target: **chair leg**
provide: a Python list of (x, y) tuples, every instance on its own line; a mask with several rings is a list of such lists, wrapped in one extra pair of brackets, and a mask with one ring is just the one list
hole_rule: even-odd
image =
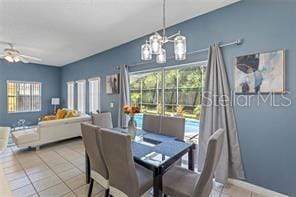
[(91, 197), (93, 187), (94, 179), (91, 178), (88, 192), (88, 197)]
[(105, 192), (105, 197), (109, 197), (109, 189), (106, 189)]

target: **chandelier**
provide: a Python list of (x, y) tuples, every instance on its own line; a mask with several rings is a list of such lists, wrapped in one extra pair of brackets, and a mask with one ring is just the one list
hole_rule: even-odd
[(166, 12), (165, 14), (166, 8), (166, 0), (163, 0), (163, 24), (162, 35), (161, 35), (157, 32), (150, 36), (148, 41), (146, 39), (146, 43), (141, 46), (141, 59), (145, 61), (150, 60), (152, 60), (152, 55), (156, 55), (156, 63), (166, 63), (166, 51), (163, 46), (167, 43), (174, 43), (174, 48), (175, 60), (185, 60), (186, 58), (186, 37), (182, 36), (179, 31), (175, 34), (170, 36), (166, 36)]

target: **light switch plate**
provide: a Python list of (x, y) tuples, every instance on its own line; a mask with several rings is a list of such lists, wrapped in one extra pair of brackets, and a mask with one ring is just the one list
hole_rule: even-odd
[(114, 103), (112, 102), (110, 102), (110, 108), (113, 108), (114, 107)]

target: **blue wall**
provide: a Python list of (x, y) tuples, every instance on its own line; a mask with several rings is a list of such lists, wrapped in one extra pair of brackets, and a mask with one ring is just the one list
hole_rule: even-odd
[[(48, 66), (33, 64), (13, 63), (9, 63), (3, 60), (0, 60), (0, 126), (10, 126), (18, 120), (20, 119), (24, 119), (32, 124), (37, 124), (38, 118), (48, 113), (52, 113), (51, 98), (60, 96), (60, 90), (61, 68), (52, 67)], [(7, 90), (6, 81), (8, 80), (33, 81), (37, 81), (42, 83), (42, 112), (17, 113), (7, 113)]]
[[(173, 33), (180, 29), (188, 40), (188, 52), (204, 48), (217, 41), (232, 41), (238, 38), (244, 38), (244, 44), (236, 47), (227, 47), (223, 49), (225, 61), (230, 82), (233, 88), (233, 65), (234, 57), (250, 53), (280, 49), (286, 49), (286, 88), (292, 93), (288, 96), (293, 99), (293, 105), (288, 108), (280, 107), (272, 107), (266, 104), (258, 107), (252, 99), (252, 106), (248, 108), (236, 107), (235, 110), (243, 160), (247, 181), (251, 183), (293, 196), (296, 196), (295, 182), (296, 178), (296, 158), (295, 154), (296, 146), (296, 134), (295, 130), (296, 126), (295, 116), (296, 112), (295, 102), (296, 92), (296, 65), (296, 27), (294, 23), (296, 16), (296, 0), (272, 0), (268, 1), (260, 0), (250, 0), (240, 2), (205, 15), (192, 19), (169, 28), (168, 33)], [(52, 97), (61, 97), (64, 105), (66, 100), (66, 82), (98, 76), (102, 77), (101, 89), (102, 89), (101, 101), (103, 111), (111, 111), (115, 126), (117, 121), (118, 95), (105, 95), (105, 75), (118, 72), (116, 66), (124, 64), (130, 65), (140, 61), (140, 47), (147, 37), (143, 37), (125, 44), (104, 52), (60, 68), (21, 63), (13, 64), (0, 60), (0, 125), (11, 125), (15, 120), (23, 118), (34, 123), (43, 115), (52, 112), (50, 101)], [(25, 80), (42, 82), (42, 112), (7, 114), (6, 80)], [(188, 57), (187, 62), (204, 60), (208, 57), (206, 53)], [(152, 64), (130, 68), (132, 71), (158, 67), (161, 65)], [(170, 60), (165, 66), (184, 63)], [(109, 102), (115, 102), (114, 109), (109, 107)], [(169, 48), (167, 53), (172, 55), (172, 48)]]
[[(291, 98), (295, 98), (296, 80), (296, 41), (295, 37), (296, 33), (296, 27), (294, 23), (296, 16), (296, 1), (291, 0), (279, 1), (274, 0), (268, 1), (252, 1), (243, 1), (202, 16), (189, 20), (169, 28), (168, 33), (172, 33), (180, 29), (182, 33), (188, 38), (188, 52), (204, 48), (215, 42), (220, 41), (228, 42), (240, 38), (244, 38), (244, 44), (240, 46), (223, 48), (223, 51), (228, 74), (231, 85), (233, 88), (233, 65), (234, 57), (255, 52), (283, 49), (287, 49), (286, 66), (286, 74), (287, 90), (292, 91)], [(296, 175), (296, 158), (295, 154), (296, 146), (296, 123), (295, 119), (296, 109), (295, 104), (288, 108), (272, 107), (265, 105), (257, 107), (254, 100), (250, 108), (235, 107), (235, 110), (243, 160), (248, 182), (296, 197), (296, 189), (295, 185)], [(146, 36), (107, 51), (71, 64), (62, 68), (62, 97), (65, 102), (66, 98), (66, 81), (84, 79), (94, 76), (99, 76), (103, 77), (107, 74), (117, 73), (116, 66), (124, 64), (130, 65), (135, 63), (140, 62), (140, 45), (145, 42)], [(117, 95), (105, 95), (105, 89), (104, 78), (102, 79), (102, 109), (105, 111), (112, 111), (115, 124), (117, 121), (117, 113), (116, 109), (118, 108)], [(188, 58), (188, 61), (206, 60), (207, 54), (200, 54), (193, 57)], [(160, 66), (154, 64), (130, 68), (133, 71), (156, 67)], [(169, 61), (165, 66), (184, 63), (180, 62)], [(110, 109), (109, 102), (115, 102), (115, 109)], [(172, 54), (171, 47), (167, 54)]]

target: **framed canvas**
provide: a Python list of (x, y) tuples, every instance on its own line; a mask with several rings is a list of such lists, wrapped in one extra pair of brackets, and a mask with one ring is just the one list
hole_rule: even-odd
[(285, 50), (279, 50), (277, 51), (258, 53), (236, 57), (235, 62), (234, 74), (235, 86), (235, 92), (239, 94), (247, 94), (270, 93), (283, 93), (285, 90)]
[(114, 75), (110, 75), (106, 76), (106, 94), (119, 94), (119, 74), (112, 74)]

